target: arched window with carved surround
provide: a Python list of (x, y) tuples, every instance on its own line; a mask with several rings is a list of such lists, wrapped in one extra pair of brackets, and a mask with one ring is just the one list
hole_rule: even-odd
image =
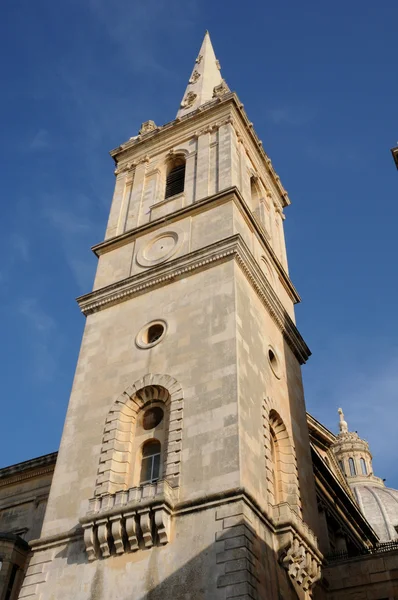
[[(107, 495), (145, 485), (144, 481), (163, 479), (172, 487), (178, 487), (180, 478), (182, 423), (183, 399), (182, 388), (176, 380), (168, 375), (156, 374), (148, 374), (131, 386), (117, 398), (109, 412), (105, 423), (104, 436), (99, 459), (98, 475), (94, 492), (96, 497)], [(151, 463), (151, 476), (144, 478), (143, 458), (150, 458), (146, 463)], [(160, 452), (154, 452), (154, 447), (148, 444), (154, 440), (160, 445)], [(158, 459), (155, 454), (161, 455)]]

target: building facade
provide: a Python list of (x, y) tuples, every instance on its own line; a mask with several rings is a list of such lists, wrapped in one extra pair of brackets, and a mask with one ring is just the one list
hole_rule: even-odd
[[(194, 600), (344, 598), (333, 586), (335, 567), (325, 557), (338, 553), (351, 557), (378, 544), (378, 536), (363, 516), (332, 447), (337, 438), (306, 413), (300, 368), (311, 354), (295, 324), (294, 305), (300, 299), (289, 277), (283, 230), (284, 212), (290, 201), (236, 94), (230, 91), (222, 76), (207, 32), (175, 120), (159, 128), (153, 121), (144, 122), (138, 134), (114, 150), (116, 184), (104, 241), (93, 248), (99, 260), (93, 291), (78, 299), (86, 323), (62, 438), (40, 537), (29, 542), (30, 559), (18, 598), (37, 600)], [(322, 577), (326, 565), (331, 573)]]

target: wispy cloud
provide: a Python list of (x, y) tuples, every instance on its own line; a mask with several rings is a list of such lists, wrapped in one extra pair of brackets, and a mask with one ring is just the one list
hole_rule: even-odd
[(54, 318), (43, 309), (38, 299), (33, 297), (20, 300), (17, 304), (17, 311), (20, 316), (24, 318), (27, 326), (30, 331), (28, 346), (31, 356), (33, 373), (36, 380), (42, 382), (49, 382), (53, 380), (58, 369), (57, 352), (60, 337), (57, 333), (57, 326)]
[(18, 233), (15, 232), (10, 234), (9, 247), (11, 251), (11, 256), (15, 259), (20, 259), (24, 261), (29, 261), (29, 247), (30, 247), (29, 243), (28, 238)]
[[(306, 368), (305, 379), (306, 395), (310, 411), (336, 433), (338, 420), (337, 408), (342, 406), (350, 430), (357, 431), (360, 436), (368, 441), (374, 458), (374, 467), (376, 475), (388, 478), (390, 485), (398, 487), (398, 481), (395, 464), (398, 451), (398, 437), (396, 433), (396, 425), (398, 418), (398, 349), (387, 345), (385, 340), (370, 340), (345, 337), (328, 341), (324, 347), (323, 362), (315, 365), (315, 370), (311, 371), (311, 365)], [(383, 352), (372, 351), (378, 348), (383, 348)], [(369, 348), (369, 352), (364, 352), (364, 348)]]
[[(146, 2), (132, 2), (124, 0), (117, 3), (111, 3), (107, 0), (90, 0), (89, 5), (93, 14), (105, 29), (113, 42), (121, 47), (131, 69), (135, 71), (146, 72), (151, 71), (166, 78), (175, 77), (174, 72), (165, 66), (157, 50), (157, 32), (162, 35), (167, 28), (174, 31), (177, 36), (179, 31), (184, 32), (193, 25), (197, 14), (197, 0), (191, 0), (183, 5), (185, 10), (181, 10), (181, 2), (177, 0), (146, 0)], [(134, 27), (134, 35), (130, 34)]]
[(57, 233), (62, 246), (66, 262), (81, 292), (88, 292), (92, 283), (95, 265), (95, 261), (89, 250), (93, 241), (92, 236), (94, 231), (102, 225), (103, 216), (93, 200), (82, 194), (71, 195), (72, 199), (67, 202), (64, 196), (43, 196), (43, 217)]
[(48, 333), (55, 329), (56, 325), (54, 319), (42, 309), (37, 299), (35, 298), (27, 298), (20, 301), (18, 305), (18, 312), (24, 317), (31, 328), (37, 332), (42, 333)]
[(73, 235), (85, 232), (89, 229), (89, 222), (87, 218), (69, 211), (64, 208), (48, 204), (44, 210), (44, 217), (49, 220), (53, 226), (57, 228), (65, 236)]
[[(0, 271), (0, 282), (4, 284), (9, 279), (15, 268), (30, 260), (30, 243), (28, 237), (17, 232), (12, 232), (4, 239), (6, 251), (4, 253)], [(4, 285), (0, 290), (4, 291)]]
[(29, 143), (28, 146), (31, 151), (39, 151), (49, 149), (51, 145), (50, 140), (49, 132), (45, 129), (39, 129), (33, 137)]
[(316, 111), (307, 108), (291, 107), (278, 107), (269, 109), (266, 111), (266, 115), (269, 121), (276, 125), (302, 126), (316, 118)]

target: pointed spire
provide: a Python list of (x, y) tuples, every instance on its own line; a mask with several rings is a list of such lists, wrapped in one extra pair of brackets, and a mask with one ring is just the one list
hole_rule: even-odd
[[(177, 114), (177, 118), (181, 117), (195, 110), (200, 106), (209, 101), (218, 94), (229, 91), (229, 90), (222, 78), (220, 71), (220, 65), (215, 55), (208, 31), (206, 31), (202, 45), (197, 58), (187, 87)], [(213, 88), (218, 88), (215, 93)]]
[(348, 425), (346, 421), (344, 419), (344, 414), (342, 408), (339, 408), (338, 411), (340, 419), (339, 421), (339, 425), (340, 433), (347, 433), (348, 431)]

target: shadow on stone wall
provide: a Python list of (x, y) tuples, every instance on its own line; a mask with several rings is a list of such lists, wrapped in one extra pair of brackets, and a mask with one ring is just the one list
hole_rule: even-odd
[[(178, 527), (185, 516), (180, 516), (173, 538), (167, 545), (145, 548), (141, 539), (139, 550), (116, 556), (113, 547), (111, 557), (88, 562), (83, 541), (78, 540), (56, 554), (54, 559), (63, 559), (68, 565), (85, 566), (93, 572), (88, 576), (85, 569), (84, 580), (90, 582), (83, 590), (81, 581), (76, 577), (76, 591), (69, 587), (69, 595), (79, 600), (144, 600), (214, 600), (232, 598), (239, 600), (290, 600), (308, 597), (293, 584), (285, 569), (279, 563), (277, 553), (256, 531), (255, 515), (251, 515), (244, 506), (245, 515), (229, 515), (232, 506), (244, 504), (240, 501), (220, 507), (219, 511), (225, 511), (219, 520), (220, 528), (213, 543), (194, 556), (192, 548), (178, 534)], [(43, 598), (49, 597), (43, 584)], [(63, 580), (59, 577), (58, 586), (64, 586)]]

